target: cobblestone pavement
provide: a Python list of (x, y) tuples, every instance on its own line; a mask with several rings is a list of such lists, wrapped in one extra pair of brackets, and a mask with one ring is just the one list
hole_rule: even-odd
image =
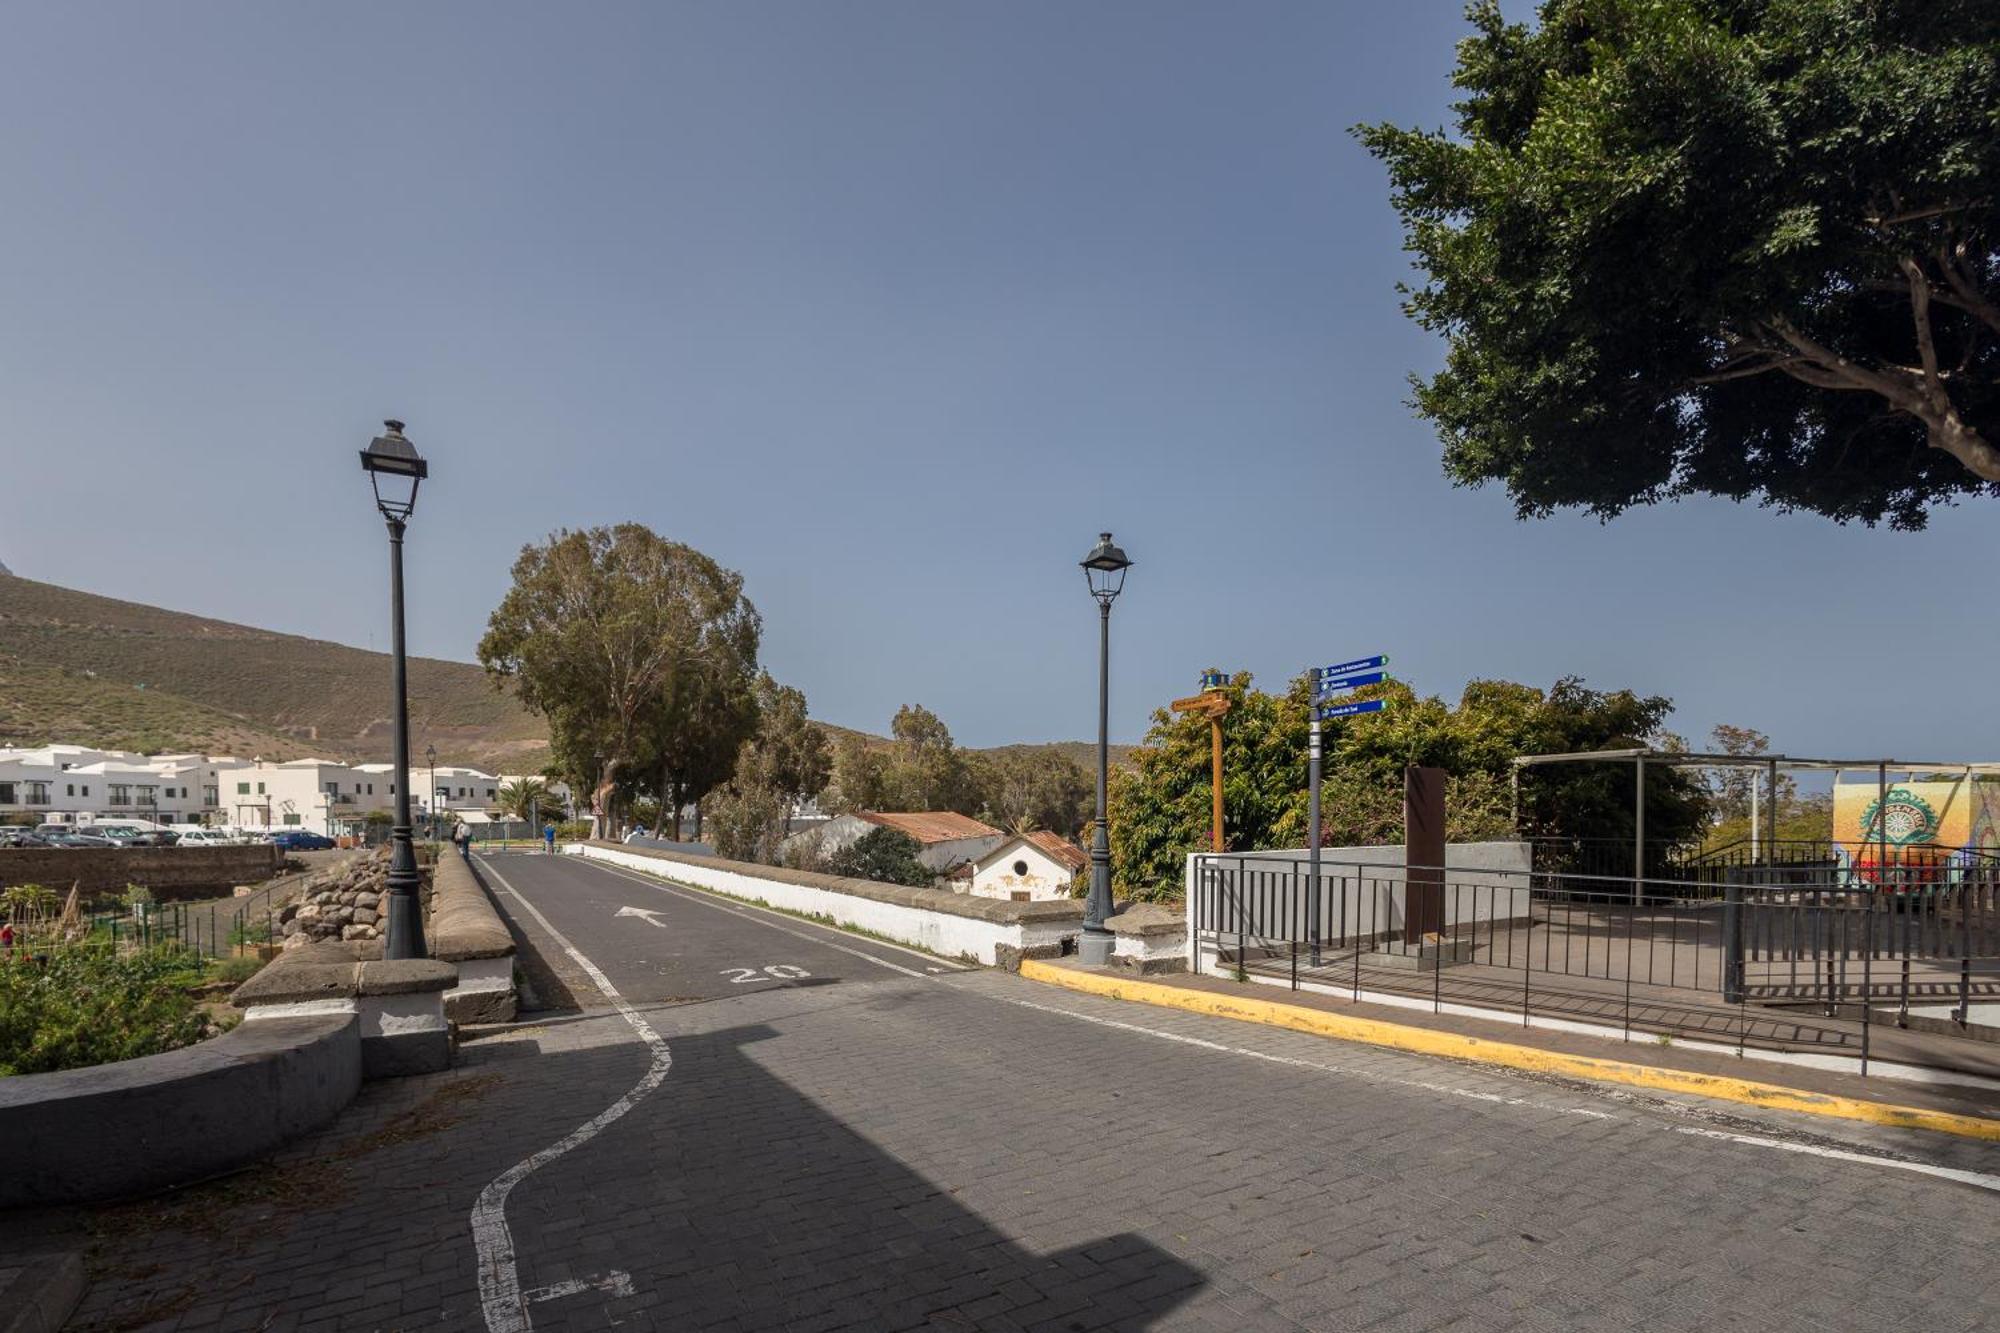
[[(1122, 1005), (938, 961), (563, 858), (498, 855), (487, 863), (620, 991), (666, 1055), (610, 1007), (526, 1024), (469, 1043), (448, 1075), (373, 1084), (335, 1126), (263, 1170), (137, 1206), (10, 1220), (11, 1240), (34, 1228), (75, 1228), (92, 1236), (95, 1282), (73, 1328), (294, 1329), (1326, 1329), (1967, 1330), (1991, 1325), (2000, 1192), (1876, 1159), (2000, 1173), (2000, 1154), (1982, 1145), (1774, 1116), (1732, 1120), (1711, 1108), (1557, 1084), (1220, 1020)], [(490, 1244), (484, 1297), (471, 1217), (483, 1191), (640, 1089), (623, 1114), (516, 1179), (504, 1202), (522, 1318), (499, 1306)], [(587, 971), (505, 889), (496, 894), (581, 997), (594, 990)]]

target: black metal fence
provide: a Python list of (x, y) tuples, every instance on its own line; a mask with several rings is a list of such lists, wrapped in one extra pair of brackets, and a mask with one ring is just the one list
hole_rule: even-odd
[(1423, 868), (1322, 861), (1316, 887), (1303, 852), (1281, 856), (1209, 855), (1196, 858), (1189, 907), (1192, 966), (1281, 977), (1293, 986), (1393, 992), (1475, 1005), (1568, 1013), (1669, 1032), (1737, 1025), (1738, 1039), (1756, 1023), (1744, 1006), (1838, 1014), (1857, 1008), (1865, 1026), (1870, 1006), (1947, 1002), (1962, 1024), (1974, 997), (2000, 994), (2000, 868), (1984, 865), (1884, 867), (1873, 883), (1848, 875), (1801, 878), (1799, 866), (1732, 867), (1700, 882), (1460, 867)]

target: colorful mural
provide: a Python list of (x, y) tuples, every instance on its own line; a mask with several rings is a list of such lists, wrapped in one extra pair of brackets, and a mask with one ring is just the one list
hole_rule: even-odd
[(1966, 853), (2000, 857), (2000, 781), (1929, 776), (1920, 780), (1890, 782), (1884, 792), (1873, 775), (1840, 774), (1834, 787), (1833, 837), (1839, 862), (1870, 882), (1932, 882), (1945, 866), (1966, 860)]

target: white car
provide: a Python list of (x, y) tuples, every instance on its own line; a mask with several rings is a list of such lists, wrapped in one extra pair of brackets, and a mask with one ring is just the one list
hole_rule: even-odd
[(179, 835), (178, 846), (195, 847), (214, 847), (234, 845), (235, 840), (222, 830), (196, 827), (175, 830)]

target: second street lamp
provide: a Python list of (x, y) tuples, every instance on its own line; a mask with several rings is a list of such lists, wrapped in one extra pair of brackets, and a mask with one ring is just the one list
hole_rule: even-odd
[(429, 770), (427, 795), (424, 803), (427, 825), (427, 841), (435, 842), (437, 838), (436, 799), (437, 795), (435, 777), (437, 752), (434, 745), (427, 744), (425, 753)]
[(419, 484), (427, 475), (427, 464), (404, 436), (402, 422), (386, 419), (384, 435), (374, 438), (360, 456), (389, 531), (391, 562), (395, 812), (385, 896), (383, 951), (384, 959), (426, 958), (419, 894), (422, 879), (414, 855), (409, 780), (409, 748), (402, 551), (405, 526), (412, 513)]
[(1079, 960), (1087, 966), (1103, 966), (1111, 960), (1113, 936), (1105, 923), (1111, 914), (1110, 859), (1107, 816), (1108, 796), (1108, 627), (1111, 604), (1120, 593), (1131, 562), (1106, 531), (1082, 563), (1091, 593), (1100, 606), (1099, 730), (1097, 760), (1096, 818), (1091, 852), (1091, 881), (1086, 901), (1084, 925), (1079, 944)]

